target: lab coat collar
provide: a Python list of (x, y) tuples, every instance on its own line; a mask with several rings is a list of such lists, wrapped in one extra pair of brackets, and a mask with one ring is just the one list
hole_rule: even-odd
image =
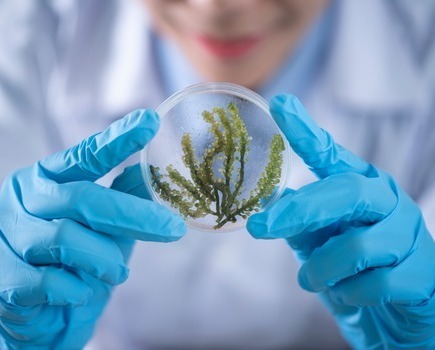
[(164, 96), (164, 88), (160, 79), (157, 64), (158, 59), (153, 45), (153, 34), (150, 29), (150, 21), (141, 4), (136, 1), (128, 1), (125, 5), (120, 7), (123, 13), (116, 13), (115, 34), (111, 38), (110, 61), (107, 66), (101, 99), (101, 107), (106, 109), (106, 115), (111, 115), (135, 108), (157, 108)]
[(334, 2), (316, 21), (293, 50), (289, 54), (284, 63), (275, 73), (258, 91), (263, 97), (269, 100), (275, 95), (288, 92), (296, 95), (303, 100), (316, 83), (318, 75), (322, 68), (323, 60), (329, 49), (329, 45), (331, 37), (331, 32), (334, 26), (336, 11), (336, 3)]
[(160, 73), (161, 80), (165, 95), (167, 97), (189, 86), (203, 81), (198, 72), (194, 68), (182, 52), (179, 46), (168, 38), (159, 36), (155, 33), (151, 32), (151, 36), (153, 51), (155, 54), (155, 64), (156, 68)]

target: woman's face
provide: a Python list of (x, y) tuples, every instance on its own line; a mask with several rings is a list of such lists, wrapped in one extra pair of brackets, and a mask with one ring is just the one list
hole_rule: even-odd
[(157, 30), (177, 43), (205, 80), (214, 81), (227, 81), (253, 88), (263, 83), (282, 62), (319, 13), (326, 7), (328, 0), (170, 0), (143, 0), (148, 8)]

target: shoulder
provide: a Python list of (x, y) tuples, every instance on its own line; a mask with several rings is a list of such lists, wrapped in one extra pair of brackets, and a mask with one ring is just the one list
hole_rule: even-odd
[[(62, 35), (74, 32), (81, 32), (91, 34), (104, 26), (113, 26), (128, 13), (137, 13), (138, 7), (142, 5), (139, 0), (98, 0), (86, 1), (64, 0), (60, 1), (54, 0), (40, 0), (36, 1), (28, 0), (16, 0), (14, 1), (0, 1), (0, 37), (2, 41), (10, 38), (19, 40), (13, 40), (20, 42), (23, 37), (29, 38), (36, 37), (41, 34), (47, 35), (51, 32)], [(32, 41), (28, 40), (28, 44)]]
[(428, 87), (435, 85), (435, 67), (429, 63), (435, 59), (435, 37), (432, 33), (435, 29), (435, 2), (422, 0), (417, 3), (409, 1), (368, 0), (364, 1), (340, 1), (336, 3), (335, 19), (335, 30), (325, 72), (332, 95), (340, 100), (364, 106), (381, 107), (394, 107), (400, 104), (414, 104), (416, 100), (421, 99)]

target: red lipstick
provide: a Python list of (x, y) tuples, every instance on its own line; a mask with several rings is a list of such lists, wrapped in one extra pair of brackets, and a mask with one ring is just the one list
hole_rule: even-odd
[(236, 39), (219, 39), (208, 36), (202, 35), (197, 35), (193, 37), (204, 49), (213, 55), (218, 57), (225, 58), (234, 58), (241, 57), (247, 54), (253, 50), (256, 46), (260, 40), (260, 37), (247, 37)]

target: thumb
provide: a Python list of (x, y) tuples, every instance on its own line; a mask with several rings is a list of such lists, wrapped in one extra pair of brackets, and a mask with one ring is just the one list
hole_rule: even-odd
[(77, 145), (65, 151), (57, 153), (40, 161), (39, 163), (46, 176), (59, 183), (63, 183), (83, 180), (90, 181), (94, 181), (103, 176), (130, 156), (140, 150), (153, 138), (157, 131), (160, 123), (158, 115), (153, 110), (137, 110), (128, 114), (123, 118), (114, 122), (105, 131), (96, 134), (82, 141)]
[(111, 186), (112, 189), (146, 199), (151, 199), (151, 196), (146, 187), (142, 176), (140, 164), (138, 164), (125, 168), (122, 174), (115, 178)]
[(363, 175), (367, 175), (372, 169), (371, 165), (358, 157), (351, 152), (335, 142), (330, 134), (324, 130), (320, 128), (308, 114), (301, 102), (294, 96), (287, 94), (283, 94), (274, 97), (270, 102), (270, 110), (274, 119), (288, 140), (292, 148), (304, 161), (319, 178), (324, 178), (330, 175), (351, 172)]

